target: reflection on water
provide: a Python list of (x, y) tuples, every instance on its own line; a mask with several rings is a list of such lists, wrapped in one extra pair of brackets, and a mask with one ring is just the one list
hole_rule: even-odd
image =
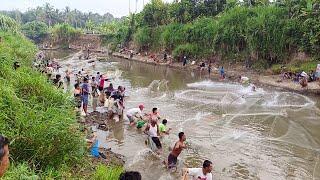
[(177, 179), (178, 174), (171, 174), (161, 165), (161, 161), (166, 158), (169, 152), (167, 147), (172, 146), (177, 139), (177, 132), (185, 131), (190, 148), (184, 150), (179, 158), (180, 166), (199, 167), (204, 159), (211, 159), (214, 163), (214, 173), (215, 179), (320, 179), (320, 164), (319, 160), (320, 146), (320, 111), (318, 107), (319, 99), (288, 92), (281, 92), (270, 89), (258, 89), (253, 93), (250, 87), (243, 87), (237, 84), (224, 82), (218, 82), (202, 79), (195, 73), (185, 72), (164, 67), (143, 64), (124, 60), (114, 59), (114, 62), (96, 63), (95, 67), (83, 61), (73, 58), (62, 63), (70, 65), (75, 71), (84, 67), (90, 74), (94, 74), (98, 71), (106, 73), (110, 77), (115, 86), (125, 85), (127, 90), (126, 110), (144, 103), (147, 112), (154, 107), (159, 107), (162, 118), (168, 119), (168, 126), (173, 128), (173, 132), (163, 140), (164, 147), (164, 156), (159, 159), (152, 154), (144, 145), (145, 135), (134, 128), (129, 127), (126, 119), (122, 122), (112, 124), (109, 132), (99, 132), (103, 146), (110, 147), (116, 152), (125, 155), (127, 159), (126, 169), (140, 171), (146, 180), (163, 179)]

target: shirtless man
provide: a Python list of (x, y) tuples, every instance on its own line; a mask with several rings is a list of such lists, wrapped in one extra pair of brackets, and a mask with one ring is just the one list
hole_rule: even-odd
[(182, 150), (186, 148), (186, 144), (184, 142), (186, 141), (186, 137), (184, 133), (185, 132), (181, 132), (177, 135), (179, 136), (179, 141), (176, 142), (171, 152), (168, 157), (168, 161), (167, 164), (169, 169), (174, 168), (176, 167), (177, 163), (177, 159), (180, 154), (182, 151)]

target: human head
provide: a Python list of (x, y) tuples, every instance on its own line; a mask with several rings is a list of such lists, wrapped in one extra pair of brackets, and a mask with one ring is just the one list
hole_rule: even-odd
[(154, 107), (152, 110), (152, 113), (156, 114), (158, 109), (159, 108)]
[(166, 125), (167, 124), (167, 120), (165, 119), (163, 119), (162, 124)]
[(97, 75), (100, 75), (100, 72), (97, 72)]
[(203, 163), (203, 169), (205, 173), (211, 173), (212, 171), (212, 162), (208, 160), (205, 160)]
[(92, 77), (92, 81), (96, 80), (95, 79), (95, 77)]
[(144, 108), (144, 106), (145, 105), (141, 104), (140, 103), (139, 108), (142, 112)]
[(75, 89), (78, 89), (80, 87), (78, 83), (77, 82), (74, 86)]
[(61, 79), (61, 75), (59, 74), (57, 74), (56, 77), (56, 79)]
[(104, 75), (100, 75), (100, 78), (104, 77), (102, 76)]
[(20, 67), (20, 63), (16, 61), (16, 63), (15, 61), (13, 66), (15, 70)]
[(85, 84), (86, 83), (88, 82), (88, 78), (85, 77), (84, 80)]
[(128, 171), (121, 173), (119, 179), (120, 180), (141, 180), (142, 178), (140, 173), (136, 171)]
[(184, 132), (180, 132), (178, 135), (179, 137), (180, 142), (181, 141), (185, 141), (186, 140), (186, 136), (185, 136)]
[(7, 169), (9, 165), (9, 149), (8, 144), (9, 146), (9, 140), (5, 137), (1, 135), (0, 136), (0, 177), (2, 177)]
[(113, 87), (113, 85), (114, 84), (110, 83), (109, 87)]

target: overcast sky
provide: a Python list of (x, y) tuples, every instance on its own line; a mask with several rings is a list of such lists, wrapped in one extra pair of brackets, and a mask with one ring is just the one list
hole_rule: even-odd
[[(108, 12), (112, 14), (116, 17), (121, 17), (129, 14), (129, 1), (131, 5), (131, 12), (135, 11), (136, 4), (136, 0), (5, 0), (0, 0), (0, 10), (19, 10), (24, 12), (29, 8), (33, 8), (39, 6), (41, 6), (47, 2), (54, 6), (54, 7), (60, 9), (64, 9), (67, 5), (72, 9), (77, 9), (86, 12), (96, 12), (100, 14), (104, 14), (104, 13)], [(137, 10), (140, 11), (143, 6), (143, 1), (146, 5), (150, 0), (137, 0), (138, 1), (137, 6)], [(174, 0), (163, 0), (166, 2), (171, 2)]]

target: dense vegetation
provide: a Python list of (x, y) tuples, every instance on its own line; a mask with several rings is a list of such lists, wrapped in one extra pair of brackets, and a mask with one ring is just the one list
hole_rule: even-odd
[(239, 1), (235, 0), (223, 1), (208, 0), (204, 1), (198, 0), (182, 0), (178, 2), (170, 3), (165, 3), (160, 0), (153, 0), (145, 6), (142, 12), (130, 16), (126, 23), (121, 24), (128, 27), (120, 30), (126, 30), (126, 34), (122, 40), (121, 44), (128, 45), (132, 42), (139, 51), (154, 51), (158, 52), (164, 50), (171, 52), (177, 60), (183, 55), (187, 55), (192, 58), (202, 58), (209, 59), (217, 57), (223, 61), (236, 62), (250, 60), (255, 68), (266, 68), (278, 63), (286, 63), (298, 53), (304, 53), (309, 56), (311, 61), (320, 57), (318, 53), (320, 49), (320, 10), (319, 5), (320, 1), (316, 0), (297, 0), (293, 1), (281, 0), (274, 1), (262, 0), (255, 0)]
[[(57, 89), (39, 72), (34, 70), (31, 65), (36, 52), (36, 46), (18, 31), (17, 24), (12, 18), (0, 16), (1, 20), (0, 29), (0, 116), (0, 133), (11, 140), (10, 147), (11, 166), (9, 170), (2, 179), (76, 179), (90, 177), (94, 176), (99, 178), (106, 179), (102, 172), (103, 170), (114, 171), (110, 176), (117, 177), (121, 172), (122, 168), (110, 168), (100, 165), (95, 174), (95, 167), (88, 159), (84, 158), (86, 154), (86, 144), (77, 124), (73, 101), (68, 95)], [(13, 65), (16, 61), (20, 63), (21, 67), (15, 70)], [(59, 27), (55, 29), (64, 29)]]
[(30, 9), (23, 13), (17, 10), (9, 11), (0, 11), (0, 13), (8, 16), (16, 20), (20, 24), (25, 24), (29, 22), (35, 21), (39, 21), (44, 23), (50, 27), (56, 24), (60, 24), (65, 23), (69, 24), (75, 28), (85, 28), (89, 21), (94, 24), (98, 24), (102, 23), (111, 22), (115, 20), (120, 20), (115, 18), (112, 14), (108, 13), (101, 15), (97, 13), (91, 13), (93, 12), (85, 13), (80, 11), (76, 9), (72, 10), (70, 7), (66, 7), (62, 10), (57, 9), (48, 3), (47, 3), (42, 6)]

